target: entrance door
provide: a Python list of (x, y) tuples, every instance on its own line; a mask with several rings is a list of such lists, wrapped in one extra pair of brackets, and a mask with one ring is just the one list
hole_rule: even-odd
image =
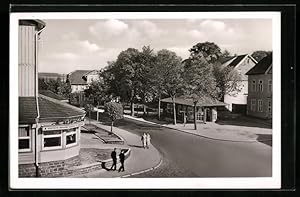
[(196, 121), (201, 121), (202, 123), (204, 115), (202, 108), (198, 107), (200, 108), (196, 108), (198, 109), (196, 115)]

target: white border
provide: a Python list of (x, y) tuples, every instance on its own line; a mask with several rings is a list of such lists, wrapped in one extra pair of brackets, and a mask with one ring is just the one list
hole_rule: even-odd
[[(126, 189), (139, 189), (143, 188), (156, 189), (216, 189), (256, 189), (277, 188), (281, 188), (281, 104), (281, 53), (280, 49), (281, 23), (281, 17), (280, 12), (198, 12), (119, 12), (91, 13), (62, 13), (10, 13), (10, 76), (10, 129), (9, 148), (10, 152), (9, 163), (10, 167), (9, 174), (9, 184), (11, 189), (111, 189), (115, 188)], [(137, 178), (128, 178), (124, 179), (120, 178), (95, 178), (91, 179), (85, 178), (25, 178), (18, 178), (18, 161), (17, 132), (12, 132), (18, 130), (18, 83), (15, 82), (18, 77), (18, 20), (21, 19), (114, 19), (197, 19), (272, 19), (273, 59), (273, 83), (272, 87), (276, 87), (273, 91), (273, 135), (272, 158), (272, 177), (266, 178), (145, 178), (141, 179)]]

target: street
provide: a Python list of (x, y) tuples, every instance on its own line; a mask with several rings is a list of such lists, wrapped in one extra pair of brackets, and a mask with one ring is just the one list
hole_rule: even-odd
[(115, 126), (141, 136), (145, 132), (151, 133), (152, 143), (159, 151), (163, 158), (163, 163), (156, 170), (133, 176), (131, 177), (190, 177), (267, 177), (272, 176), (272, 148), (265, 144), (258, 142), (231, 142), (212, 140), (159, 126), (133, 120), (125, 119), (116, 121)]

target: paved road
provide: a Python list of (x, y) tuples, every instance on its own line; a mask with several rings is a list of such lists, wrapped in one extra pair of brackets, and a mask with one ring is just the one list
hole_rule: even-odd
[(161, 166), (153, 171), (134, 176), (136, 177), (219, 177), (266, 177), (271, 176), (272, 170), (272, 148), (268, 145), (257, 142), (252, 143), (228, 142), (212, 140), (170, 129), (133, 120), (127, 119), (116, 121), (115, 126), (136, 134), (140, 135), (144, 132), (149, 132), (152, 138), (152, 143), (159, 151), (163, 157), (163, 162)]

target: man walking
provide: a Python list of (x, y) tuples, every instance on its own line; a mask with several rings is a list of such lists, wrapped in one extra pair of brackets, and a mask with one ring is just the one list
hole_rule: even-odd
[(119, 157), (121, 165), (119, 169), (119, 172), (122, 171), (126, 170), (124, 169), (124, 165), (125, 157), (124, 150), (121, 150), (121, 154), (120, 152)]
[(116, 149), (115, 147), (111, 154), (111, 157), (113, 161), (113, 163), (110, 169), (110, 170), (114, 170), (115, 171), (116, 170), (117, 160)]

